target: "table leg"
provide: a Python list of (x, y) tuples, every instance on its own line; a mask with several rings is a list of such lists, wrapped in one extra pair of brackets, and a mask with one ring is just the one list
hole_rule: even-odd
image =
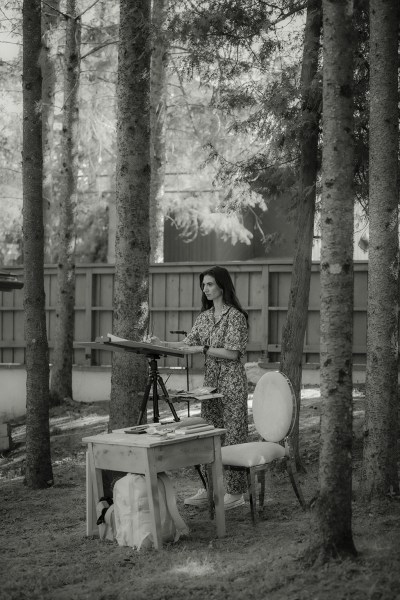
[(93, 453), (93, 445), (89, 443), (86, 455), (86, 497), (87, 501), (86, 512), (87, 523), (86, 526), (86, 532), (87, 536), (96, 535), (99, 533), (97, 524), (96, 505), (98, 504), (99, 500), (104, 494), (101, 470), (95, 468)]
[(209, 514), (210, 519), (213, 520), (215, 515), (214, 512), (214, 490), (212, 472), (212, 466), (213, 465), (210, 464), (206, 465), (207, 473), (207, 492), (208, 496)]
[(218, 537), (224, 537), (226, 534), (225, 518), (224, 503), (224, 492), (223, 469), (221, 457), (221, 441), (219, 436), (214, 436), (214, 461), (211, 465), (212, 480), (214, 493), (214, 501), (217, 531)]
[(150, 514), (152, 532), (155, 549), (159, 550), (162, 549), (162, 532), (160, 511), (159, 498), (158, 483), (153, 450), (149, 448), (146, 455), (145, 477), (147, 490)]
[(91, 475), (89, 460), (90, 460), (88, 450), (86, 453), (86, 536), (93, 536), (95, 523), (94, 519), (95, 511), (95, 507), (93, 495), (93, 489)]

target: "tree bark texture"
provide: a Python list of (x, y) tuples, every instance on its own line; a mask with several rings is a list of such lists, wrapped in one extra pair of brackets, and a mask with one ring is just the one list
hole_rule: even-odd
[(53, 355), (53, 364), (51, 378), (51, 403), (59, 404), (67, 397), (72, 398), (72, 377), (74, 326), (75, 284), (75, 214), (77, 200), (79, 107), (80, 46), (81, 28), (80, 19), (77, 15), (76, 0), (67, 0), (66, 39), (64, 61), (64, 93), (61, 160), (61, 178), (59, 196), (58, 255), (57, 273), (58, 291), (56, 317), (56, 331)]
[(352, 511), (352, 353), (353, 329), (353, 231), (354, 227), (353, 204), (354, 200), (353, 133), (353, 53), (352, 0), (323, 0), (323, 156), (322, 160), (321, 259), (321, 415), (319, 481), (319, 496), (316, 507), (319, 542), (319, 559), (323, 561), (333, 557), (355, 554), (351, 525)]
[[(117, 144), (116, 199), (117, 212), (114, 299), (114, 332), (119, 336), (134, 340), (141, 340), (148, 330), (149, 310), (149, 268), (150, 246), (149, 234), (150, 168), (150, 58), (151, 54), (150, 31), (150, 0), (139, 0), (133, 3), (128, 0), (122, 0), (120, 4), (120, 18), (117, 97)], [(147, 371), (147, 362), (144, 356), (131, 353), (113, 353), (112, 369), (110, 413), (110, 430), (137, 423), (140, 406), (138, 393), (144, 390)]]
[(164, 259), (164, 216), (163, 203), (165, 184), (166, 152), (166, 123), (167, 89), (168, 43), (167, 34), (165, 30), (168, 7), (168, 0), (160, 0), (153, 2), (152, 15), (152, 45), (151, 68), (151, 177), (150, 200), (150, 229), (151, 251), (150, 262), (155, 263), (161, 263)]
[(26, 386), (26, 464), (25, 481), (30, 488), (44, 488), (53, 484), (53, 478), (50, 451), (49, 418), (49, 361), (45, 314), (44, 269), (43, 270), (44, 242), (42, 188), (43, 161), (42, 156), (42, 119), (41, 108), (42, 80), (40, 66), (41, 40), (41, 0), (24, 0), (23, 5), (23, 150), (22, 161), (23, 183), (23, 229), (24, 251), (24, 301), (27, 381)]
[[(302, 101), (300, 147), (300, 181), (297, 207), (296, 240), (286, 321), (282, 333), (282, 340), (280, 370), (288, 376), (291, 381), (296, 395), (299, 400), (298, 407), (300, 411), (302, 360), (305, 334), (307, 325), (312, 256), (312, 251), (316, 194), (316, 183), (318, 171), (318, 144), (321, 98), (320, 87), (317, 80), (322, 18), (321, 0), (311, 0), (308, 4), (304, 40), (301, 79), (301, 95)], [(299, 454), (299, 426), (297, 417), (294, 441), (294, 450), (297, 469), (304, 471)]]
[(57, 53), (60, 0), (49, 0), (42, 12), (42, 42), (43, 50), (41, 63), (42, 73), (42, 136), (43, 158), (43, 191), (44, 223), (45, 245), (44, 243), (45, 262), (52, 262), (52, 250), (53, 242), (51, 238), (50, 208), (54, 200), (53, 178), (54, 162), (54, 101), (56, 89), (57, 69), (56, 65)]
[(398, 156), (399, 137), (398, 132), (398, 47), (399, 5), (398, 0), (370, 0), (370, 91), (369, 178), (369, 258), (368, 281), (367, 344), (366, 388), (366, 410), (363, 467), (363, 492), (368, 499), (383, 497), (390, 492), (399, 492), (399, 480), (397, 467), (398, 455), (397, 441), (398, 435), (398, 233), (398, 201), (399, 197)]

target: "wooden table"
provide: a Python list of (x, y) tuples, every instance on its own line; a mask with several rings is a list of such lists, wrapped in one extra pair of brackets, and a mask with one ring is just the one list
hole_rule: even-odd
[(127, 434), (122, 430), (83, 438), (83, 442), (88, 443), (86, 476), (87, 524), (86, 532), (88, 536), (98, 534), (96, 506), (103, 494), (103, 486), (101, 470), (110, 470), (141, 474), (145, 476), (148, 496), (154, 545), (156, 549), (162, 548), (161, 525), (157, 478), (157, 473), (195, 465), (204, 464), (208, 466), (211, 478), (209, 489), (210, 499), (214, 501), (217, 533), (218, 537), (225, 536), (223, 469), (221, 459), (221, 435), (225, 433), (226, 429), (215, 429), (203, 432), (166, 438), (145, 434)]

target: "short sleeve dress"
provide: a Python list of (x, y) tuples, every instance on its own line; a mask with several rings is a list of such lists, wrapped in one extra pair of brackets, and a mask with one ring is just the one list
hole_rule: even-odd
[[(208, 422), (219, 428), (225, 428), (227, 432), (223, 440), (223, 445), (228, 445), (247, 442), (248, 434), (248, 409), (247, 405), (248, 391), (247, 379), (242, 359), (245, 353), (248, 337), (248, 330), (245, 316), (239, 310), (232, 306), (225, 306), (220, 319), (216, 322), (214, 316), (214, 308), (203, 311), (196, 319), (192, 329), (184, 341), (189, 345), (207, 345), (211, 347), (239, 351), (239, 356), (237, 360), (231, 360), (207, 355), (205, 361), (204, 385), (216, 387), (218, 392), (224, 395), (222, 399), (202, 401), (201, 415)], [(246, 480), (241, 472), (229, 471), (226, 474), (226, 489), (228, 493), (233, 494), (243, 493), (247, 488)]]

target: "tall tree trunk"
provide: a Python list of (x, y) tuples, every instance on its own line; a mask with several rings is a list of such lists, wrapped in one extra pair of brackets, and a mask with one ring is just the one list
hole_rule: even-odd
[(54, 101), (56, 86), (57, 30), (59, 19), (60, 0), (49, 0), (46, 4), (42, 13), (42, 36), (43, 52), (41, 64), (42, 70), (42, 115), (43, 177), (44, 230), (45, 239), (44, 248), (46, 262), (52, 262), (52, 239), (51, 234), (50, 211), (53, 201), (54, 139)]
[(166, 117), (167, 95), (167, 82), (166, 71), (168, 63), (168, 41), (165, 29), (168, 7), (168, 0), (158, 0), (153, 2), (152, 17), (153, 40), (151, 62), (151, 176), (150, 199), (150, 230), (151, 250), (150, 261), (156, 263), (162, 263), (164, 259), (164, 221), (163, 202), (165, 182), (166, 147)]
[(27, 380), (26, 387), (26, 464), (25, 481), (30, 488), (44, 488), (53, 484), (53, 477), (50, 452), (49, 416), (49, 362), (45, 312), (44, 273), (43, 265), (44, 249), (43, 209), (42, 196), (42, 117), (40, 109), (42, 92), (42, 80), (39, 62), (41, 50), (41, 0), (24, 0), (23, 5), (23, 158), (22, 162), (23, 180), (23, 228), (24, 250), (24, 300)]
[(398, 45), (399, 5), (398, 0), (370, 0), (370, 75), (369, 198), (369, 257), (368, 280), (366, 403), (363, 473), (363, 492), (368, 499), (385, 497), (389, 492), (399, 492), (397, 437), (398, 433), (398, 210), (399, 189), (398, 176), (398, 146), (399, 142), (398, 127)]
[(323, 0), (323, 139), (323, 176), (321, 224), (321, 415), (319, 481), (319, 495), (316, 506), (316, 513), (319, 539), (317, 546), (321, 562), (333, 557), (355, 554), (351, 525), (352, 509), (352, 357), (353, 323), (353, 235), (354, 225), (353, 108), (352, 95), (353, 53), (352, 0)]
[[(288, 376), (292, 383), (296, 397), (301, 400), (302, 358), (307, 321), (312, 258), (312, 251), (316, 194), (316, 182), (318, 170), (318, 137), (320, 117), (320, 89), (316, 81), (318, 70), (318, 64), (322, 19), (321, 0), (310, 0), (308, 4), (304, 40), (301, 79), (302, 119), (300, 139), (300, 186), (297, 210), (296, 239), (287, 316), (282, 335), (282, 340), (280, 370)], [(299, 452), (299, 427), (297, 418), (294, 440), (294, 451), (297, 469), (304, 471)], [(298, 406), (300, 411), (300, 400)]]
[(80, 45), (81, 29), (80, 19), (76, 13), (76, 0), (67, 0), (66, 39), (64, 61), (64, 95), (61, 164), (61, 179), (59, 195), (59, 221), (58, 266), (57, 271), (58, 291), (56, 317), (56, 329), (51, 380), (51, 403), (59, 404), (67, 397), (72, 398), (72, 375), (74, 327), (75, 281), (75, 212), (77, 200), (78, 152), (79, 106)]
[[(150, 251), (149, 228), (150, 169), (150, 0), (138, 0), (133, 3), (128, 0), (120, 0), (120, 18), (117, 97), (117, 145), (116, 198), (117, 214), (114, 301), (114, 331), (117, 335), (134, 340), (141, 340), (148, 329), (149, 307), (149, 261)], [(139, 412), (138, 392), (144, 390), (147, 368), (145, 356), (129, 353), (113, 353), (112, 369), (110, 413), (110, 430), (137, 423)]]

